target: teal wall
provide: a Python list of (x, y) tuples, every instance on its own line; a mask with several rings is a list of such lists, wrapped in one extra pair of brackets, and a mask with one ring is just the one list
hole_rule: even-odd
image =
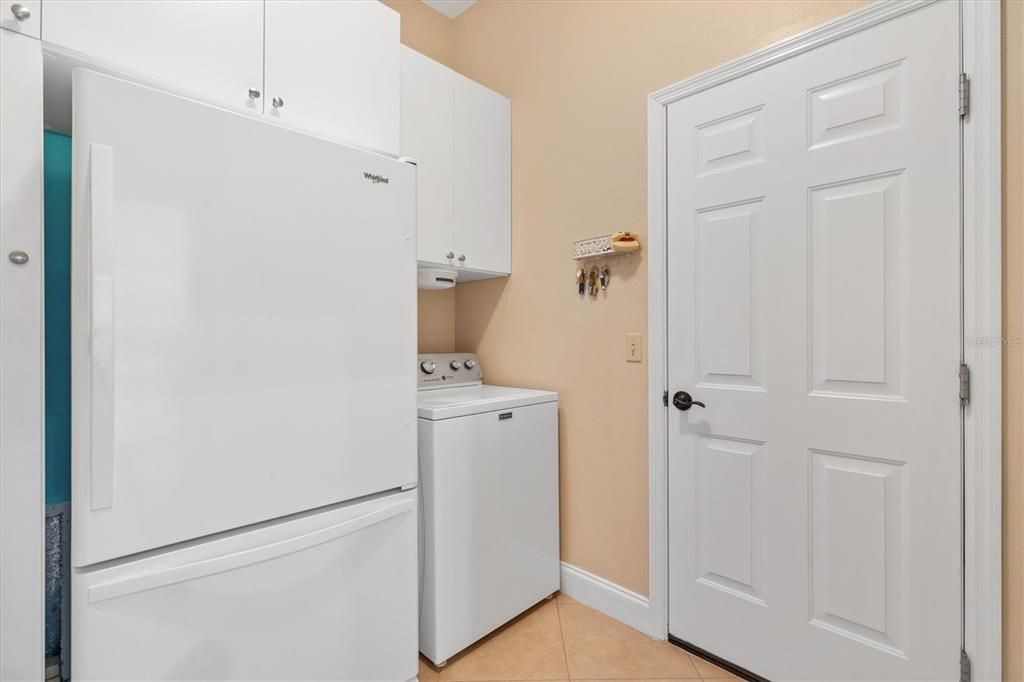
[(70, 260), (71, 234), (71, 137), (45, 131), (44, 138), (44, 198), (45, 308), (45, 372), (46, 504), (70, 501), (70, 476)]

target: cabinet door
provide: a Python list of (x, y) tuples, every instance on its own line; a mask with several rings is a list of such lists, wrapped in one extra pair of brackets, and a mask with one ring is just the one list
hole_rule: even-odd
[(259, 0), (44, 0), (42, 28), (43, 40), (196, 92), (238, 107), (261, 108), (261, 99), (250, 99), (250, 88), (261, 91), (263, 79), (263, 2)]
[(266, 111), (290, 125), (337, 140), (394, 156), (398, 156), (400, 79), (400, 25), (398, 13), (374, 0), (267, 0), (266, 5)]
[[(42, 679), (43, 615), (44, 460), (43, 431), (43, 276), (42, 178), (43, 174), (43, 58), (40, 41), (0, 29), (0, 252), (5, 253), (0, 269), (0, 326), (4, 332), (0, 344), (0, 537), (2, 541), (0, 571), (0, 680)], [(28, 260), (17, 264), (6, 254), (24, 251)]]
[(453, 74), (452, 70), (408, 48), (403, 47), (401, 65), (401, 154), (417, 160), (417, 213), (418, 261), (443, 264), (451, 262), (448, 255), (453, 252), (453, 203), (452, 180), (453, 148)]
[(0, 5), (0, 28), (23, 34), (35, 38), (40, 38), (40, 0), (4, 0)]
[(511, 175), (511, 115), (509, 99), (458, 74), (454, 74), (454, 237), (458, 263), (464, 268), (499, 273), (509, 273), (511, 269), (510, 219), (511, 215), (510, 185)]

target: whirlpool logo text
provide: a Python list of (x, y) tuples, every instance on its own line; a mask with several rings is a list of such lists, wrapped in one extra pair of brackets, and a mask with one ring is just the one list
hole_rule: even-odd
[(375, 184), (379, 184), (381, 183), (388, 184), (390, 178), (369, 172), (363, 172), (364, 178), (370, 181)]

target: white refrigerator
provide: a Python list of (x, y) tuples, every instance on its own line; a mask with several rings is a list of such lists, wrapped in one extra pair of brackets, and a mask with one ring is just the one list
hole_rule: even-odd
[(409, 680), (417, 674), (416, 398), (414, 368), (416, 321), (415, 167), (246, 116), (87, 70), (74, 71), (72, 278), (72, 673), (76, 679), (288, 679)]

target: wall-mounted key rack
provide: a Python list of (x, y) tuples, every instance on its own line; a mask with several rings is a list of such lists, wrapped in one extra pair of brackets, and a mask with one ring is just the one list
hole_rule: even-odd
[(607, 289), (611, 275), (609, 264), (609, 259), (616, 259), (621, 256), (626, 256), (628, 261), (631, 254), (639, 250), (640, 246), (639, 240), (635, 233), (624, 231), (574, 241), (573, 258), (577, 263), (575, 275), (576, 290), (580, 296), (589, 295), (593, 297)]
[(628, 231), (623, 231), (574, 241), (573, 260), (581, 260), (606, 256), (617, 256), (632, 253), (639, 250), (640, 244), (636, 234)]

